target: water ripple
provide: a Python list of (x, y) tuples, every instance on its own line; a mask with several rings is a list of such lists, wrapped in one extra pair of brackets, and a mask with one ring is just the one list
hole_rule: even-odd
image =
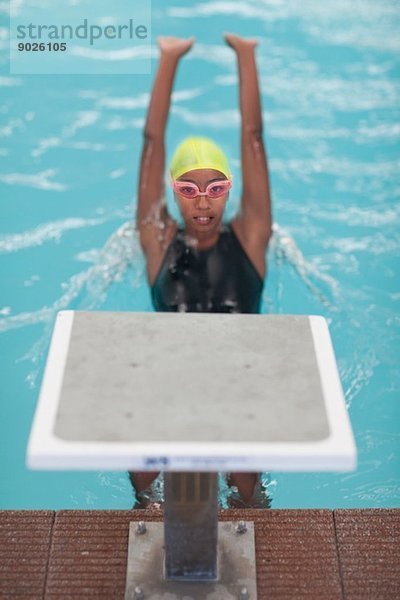
[(71, 137), (75, 135), (78, 130), (91, 126), (98, 122), (100, 118), (100, 112), (94, 110), (92, 111), (79, 111), (77, 114), (77, 118), (67, 127), (63, 129), (63, 136), (67, 137)]
[(35, 246), (39, 246), (48, 241), (59, 241), (64, 232), (85, 227), (90, 227), (98, 225), (104, 222), (105, 218), (82, 219), (84, 218), (70, 218), (64, 220), (43, 224), (31, 230), (16, 234), (4, 235), (0, 237), (0, 254), (10, 253)]
[(110, 61), (110, 62), (131, 60), (137, 58), (151, 58), (151, 49), (144, 47), (129, 47), (116, 50), (103, 50), (74, 45), (69, 49), (69, 53), (76, 56), (97, 61)]
[(13, 87), (22, 85), (22, 81), (20, 78), (14, 77), (0, 76), (0, 87)]
[(68, 185), (52, 181), (52, 178), (56, 175), (58, 171), (54, 169), (47, 169), (47, 170), (34, 174), (16, 173), (0, 174), (0, 180), (10, 185), (20, 185), (44, 190), (62, 192), (68, 189)]
[(346, 254), (356, 252), (362, 252), (371, 254), (377, 256), (384, 254), (390, 254), (397, 253), (400, 247), (400, 236), (394, 235), (391, 236), (386, 233), (379, 232), (374, 235), (363, 237), (359, 235), (355, 237), (338, 237), (325, 239), (322, 243), (322, 248), (334, 248), (340, 252)]
[(317, 40), (320, 44), (327, 45), (346, 46), (364, 48), (380, 51), (397, 51), (400, 47), (400, 39), (397, 34), (399, 18), (397, 2), (381, 2), (377, 4), (374, 0), (355, 1), (350, 3), (346, 0), (337, 0), (333, 2), (315, 2), (315, 0), (304, 0), (300, 3), (296, 0), (243, 0), (239, 2), (231, 0), (204, 2), (194, 4), (189, 7), (170, 7), (167, 11), (168, 16), (177, 19), (188, 19), (214, 17), (218, 16), (257, 20), (267, 26), (287, 20), (294, 19), (299, 22), (301, 28), (308, 36)]
[[(134, 97), (102, 97), (97, 99), (97, 105), (100, 109), (104, 108), (116, 110), (133, 110), (147, 108), (150, 98), (150, 93), (145, 93), (139, 94)], [(203, 88), (190, 88), (192, 89), (179, 90), (172, 93), (171, 100), (173, 102), (177, 102), (191, 99), (200, 96), (203, 92)]]
[(203, 112), (196, 112), (183, 107), (174, 106), (171, 111), (174, 115), (178, 115), (182, 120), (184, 122), (191, 125), (204, 125), (218, 129), (236, 127), (240, 125), (240, 115), (237, 109)]
[(39, 140), (37, 147), (31, 151), (31, 155), (35, 158), (39, 158), (43, 155), (50, 149), (56, 147), (67, 147), (81, 149), (86, 149), (100, 151), (111, 147), (104, 144), (100, 144), (91, 142), (82, 142), (84, 141), (74, 142), (69, 139), (74, 137), (78, 131), (89, 127), (97, 123), (100, 119), (101, 113), (95, 109), (90, 111), (78, 111), (76, 118), (72, 122), (72, 123), (63, 129), (60, 136), (53, 135)]
[(333, 222), (342, 223), (350, 227), (357, 226), (363, 226), (371, 228), (381, 228), (386, 225), (396, 225), (400, 224), (400, 205), (380, 205), (379, 208), (369, 207), (365, 208), (355, 205), (344, 206), (343, 204), (322, 202), (322, 198), (318, 203), (308, 203), (304, 205), (295, 202), (285, 201), (282, 205), (287, 211), (293, 214), (306, 215), (312, 215), (312, 219), (318, 219), (324, 222)]
[(218, 1), (206, 2), (186, 7), (172, 7), (167, 10), (167, 16), (174, 18), (183, 18), (208, 17), (220, 15), (227, 16), (238, 16), (244, 18), (266, 19), (266, 12), (264, 7), (260, 6), (260, 1), (255, 4), (243, 1), (239, 2), (233, 1)]

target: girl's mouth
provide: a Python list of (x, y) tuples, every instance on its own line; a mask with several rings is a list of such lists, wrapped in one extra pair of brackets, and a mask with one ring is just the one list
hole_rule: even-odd
[(193, 218), (195, 219), (197, 223), (201, 225), (207, 225), (212, 221), (213, 217), (207, 216), (198, 216)]

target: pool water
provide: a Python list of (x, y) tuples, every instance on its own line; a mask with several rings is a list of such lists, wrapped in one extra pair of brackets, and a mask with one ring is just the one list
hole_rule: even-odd
[[(143, 261), (133, 223), (143, 126), (158, 54), (155, 42), (157, 35), (196, 36), (197, 44), (179, 66), (167, 134), (167, 159), (185, 135), (206, 134), (220, 142), (230, 158), (234, 179), (227, 219), (238, 209), (240, 173), (238, 82), (235, 58), (220, 36), (226, 30), (260, 39), (257, 55), (264, 114), (264, 134), (269, 156), (273, 200), (274, 236), (268, 252), (268, 273), (263, 299), (263, 313), (320, 314), (328, 319), (359, 455), (358, 469), (351, 473), (272, 473), (265, 477), (273, 508), (395, 507), (400, 505), (399, 409), (399, 246), (399, 35), (400, 8), (396, 1), (319, 2), (310, 0), (172, 1), (152, 0), (152, 75), (86, 76), (9, 76), (7, 2), (0, 2), (0, 196), (1, 200), (0, 267), (1, 285), (0, 308), (1, 399), (0, 410), (0, 508), (131, 508), (134, 497), (126, 473), (32, 472), (25, 468), (25, 451), (55, 316), (60, 308), (152, 311)], [(171, 192), (167, 192), (172, 214), (177, 216)]]

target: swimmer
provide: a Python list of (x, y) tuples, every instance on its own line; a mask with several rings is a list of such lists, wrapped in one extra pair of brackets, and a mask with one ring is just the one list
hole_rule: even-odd
[[(224, 34), (225, 42), (236, 52), (240, 84), (241, 138), (241, 204), (238, 214), (228, 223), (222, 222), (232, 183), (232, 177), (225, 154), (215, 141), (201, 136), (188, 137), (177, 147), (169, 166), (169, 175), (175, 198), (184, 222), (183, 228), (169, 215), (165, 201), (164, 177), (165, 167), (165, 144), (164, 137), (174, 80), (179, 60), (192, 48), (195, 38), (158, 37), (157, 41), (161, 52), (144, 130), (144, 139), (140, 168), (136, 222), (142, 249), (146, 259), (147, 275), (155, 311), (259, 313), (266, 268), (266, 251), (271, 235), (271, 201), (266, 152), (264, 147), (261, 105), (255, 56), (256, 40), (242, 38), (233, 34)], [(258, 506), (259, 473), (231, 473), (228, 477), (228, 484), (238, 489), (235, 506)], [(139, 508), (146, 505), (146, 491), (158, 473), (130, 473), (130, 479), (136, 490)]]

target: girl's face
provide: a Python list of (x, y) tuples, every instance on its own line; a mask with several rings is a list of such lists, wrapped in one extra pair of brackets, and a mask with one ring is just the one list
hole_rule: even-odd
[[(218, 232), (222, 219), (226, 203), (229, 196), (229, 191), (222, 195), (212, 199), (208, 196), (197, 196), (189, 199), (175, 190), (174, 195), (185, 223), (187, 233), (191, 233), (198, 237), (208, 237)], [(208, 185), (213, 182), (228, 179), (225, 175), (219, 171), (211, 169), (196, 169), (185, 173), (178, 178), (177, 181), (195, 183), (201, 192), (205, 192)]]

